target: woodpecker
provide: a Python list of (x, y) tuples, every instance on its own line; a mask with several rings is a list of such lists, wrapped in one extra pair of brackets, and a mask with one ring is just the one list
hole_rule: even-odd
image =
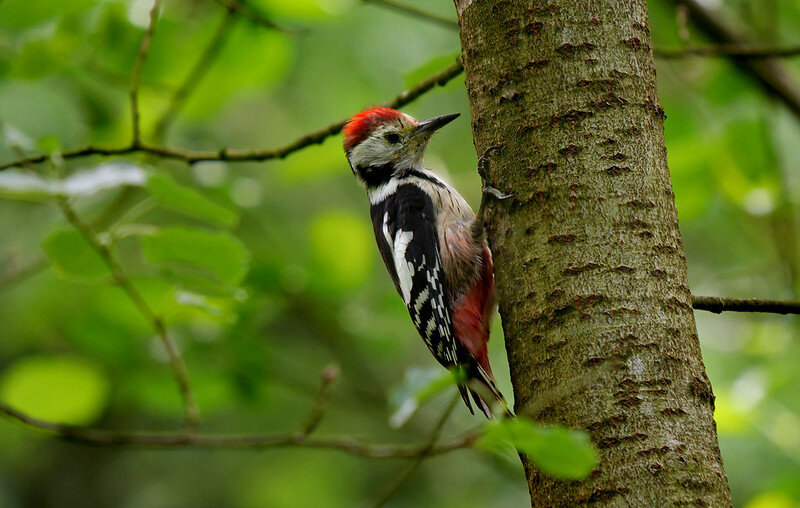
[(460, 115), (456, 113), (419, 121), (408, 115), (388, 107), (374, 107), (354, 115), (343, 127), (344, 149), (354, 175), (368, 194), (374, 232), (380, 254), (420, 336), (437, 361), (446, 368), (459, 370), (463, 376), (457, 378), (460, 393), (469, 411), (474, 414), (468, 394), (487, 418), (491, 417), (493, 398), (497, 399), (508, 413), (507, 405), (494, 380), (487, 353), (490, 320), (493, 312), (495, 291), (492, 256), (484, 240), (483, 211), (487, 193), (506, 198), (487, 186), (477, 217), (462, 196), (452, 187), (422, 165), (424, 152), (433, 133)]

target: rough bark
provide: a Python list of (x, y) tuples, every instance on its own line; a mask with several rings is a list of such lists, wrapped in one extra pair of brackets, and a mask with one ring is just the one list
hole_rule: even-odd
[(663, 135), (664, 113), (659, 103), (645, 0), (456, 0), (475, 145), (479, 154), (493, 144), (503, 148), (491, 158), (486, 183), (516, 196), (490, 207), (488, 236), (495, 258), (495, 271), (517, 411), (540, 420), (587, 429), (601, 453), (600, 467), (584, 482), (557, 481), (540, 474), (528, 460), (524, 461), (533, 506), (602, 502), (613, 505), (658, 506), (682, 504), (724, 506), (731, 504), (713, 419), (714, 399), (699, 348)]

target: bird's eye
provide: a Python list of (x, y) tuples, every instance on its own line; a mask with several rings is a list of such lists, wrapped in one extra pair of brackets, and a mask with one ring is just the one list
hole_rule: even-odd
[(385, 137), (386, 141), (391, 144), (395, 144), (400, 142), (400, 137), (397, 133), (391, 132), (385, 135)]

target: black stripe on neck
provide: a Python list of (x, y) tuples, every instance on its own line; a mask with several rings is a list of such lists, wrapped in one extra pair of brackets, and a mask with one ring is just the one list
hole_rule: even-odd
[(435, 177), (415, 169), (411, 169), (405, 174), (408, 176), (413, 176), (423, 180), (425, 180), (434, 184), (441, 187), (445, 187), (445, 184)]
[(385, 165), (371, 166), (357, 166), (356, 171), (359, 177), (365, 184), (367, 188), (376, 188), (388, 182), (394, 173), (395, 169), (394, 165), (390, 164), (383, 164)]

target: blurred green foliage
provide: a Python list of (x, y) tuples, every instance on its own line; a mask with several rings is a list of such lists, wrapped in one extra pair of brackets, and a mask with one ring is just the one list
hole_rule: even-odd
[(15, 363), (3, 373), (0, 383), (0, 395), (7, 403), (32, 416), (47, 420), (71, 424), (85, 424), (93, 421), (100, 416), (106, 405), (110, 382), (99, 368), (85, 361), (66, 357), (29, 356)]
[[(192, 166), (142, 155), (106, 160), (91, 158), (66, 161), (60, 182), (47, 164), (0, 174), (0, 397), (40, 418), (123, 430), (174, 428), (181, 420), (180, 399), (160, 341), (123, 291), (112, 284), (105, 264), (52, 205), (53, 196), (66, 196), (102, 242), (111, 246), (138, 290), (165, 321), (184, 356), (207, 432), (265, 433), (294, 429), (304, 421), (324, 366), (335, 362), (343, 368), (319, 432), (382, 442), (420, 443), (437, 419), (453, 389), (420, 342), (373, 247), (366, 197), (354, 182), (336, 137), (280, 160), (257, 163), (206, 162)], [(248, 3), (294, 33), (274, 32), (237, 16), (217, 59), (183, 106), (162, 142), (185, 149), (271, 148), (383, 100), (449, 64), (460, 49), (456, 32), (355, 0), (252, 0)], [(693, 293), (793, 299), (800, 288), (797, 238), (800, 160), (796, 155), (798, 122), (723, 59), (695, 59), (659, 63), (659, 92), (667, 114), (667, 146)], [(0, 419), (0, 506), (352, 506), (372, 497), (403, 465), (395, 461), (371, 461), (318, 450), (126, 452), (74, 446)], [(0, 0), (0, 160), (86, 145), (123, 146), (130, 137), (128, 94), (131, 70), (147, 23), (150, 0)], [(697, 313), (699, 333), (715, 394), (722, 451), (736, 504), (753, 508), (798, 506), (800, 498), (800, 398), (798, 320), (793, 317)], [(480, 451), (459, 451), (428, 460), (392, 501), (394, 506), (525, 506), (529, 500), (520, 464)], [(145, 141), (226, 13), (215, 1), (166, 1), (143, 72), (141, 110)], [(535, 455), (553, 473), (578, 478), (593, 464), (579, 433), (503, 423), (490, 428), (485, 443), (513, 442)], [(795, 2), (725, 0), (717, 6), (756, 42), (788, 44), (800, 40), (800, 6)], [(476, 204), (480, 188), (469, 122), (461, 120), (437, 135), (425, 161)], [(469, 110), (462, 78), (404, 108), (416, 118)], [(649, 2), (655, 47), (679, 47), (675, 13), (665, 2)], [(501, 328), (495, 323), (489, 354), (502, 391), (511, 396)], [(466, 431), (481, 421), (459, 406), (444, 434)], [(451, 2), (407, 0), (411, 4), (453, 19)], [(786, 61), (800, 83), (796, 62)], [(559, 459), (571, 449), (573, 462)]]

